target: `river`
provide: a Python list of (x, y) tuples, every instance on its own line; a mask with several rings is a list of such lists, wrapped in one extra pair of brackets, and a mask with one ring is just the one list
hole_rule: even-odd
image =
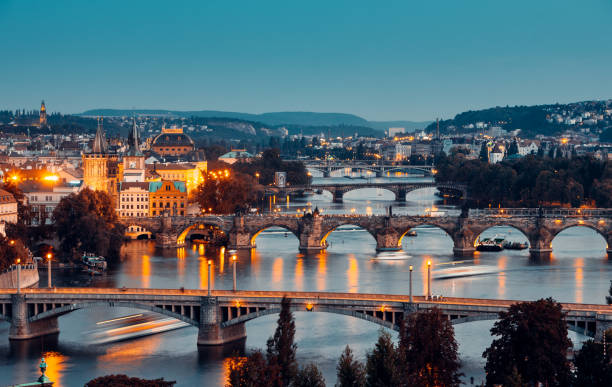
[[(9, 324), (3, 321), (0, 326), (0, 384), (31, 382), (38, 376), (37, 366), (42, 353), (48, 364), (48, 375), (58, 386), (80, 386), (96, 376), (121, 373), (139, 377), (177, 380), (177, 386), (224, 385), (227, 367), (226, 356), (196, 348), (197, 328), (190, 327), (143, 338), (111, 344), (93, 345), (89, 333), (99, 321), (139, 311), (122, 308), (93, 308), (74, 312), (59, 318), (61, 332), (59, 338), (10, 344), (7, 339)], [(408, 266), (414, 265), (414, 293), (425, 293), (426, 260), (431, 260), (435, 270), (447, 267), (452, 260), (452, 241), (443, 231), (435, 228), (418, 228), (416, 237), (404, 237), (402, 253), (376, 255), (374, 238), (364, 230), (340, 229), (329, 235), (330, 247), (326, 253), (307, 257), (298, 253), (298, 240), (290, 232), (269, 230), (257, 236), (257, 249), (238, 253), (238, 288), (243, 289), (385, 293), (408, 294)], [(604, 239), (588, 228), (570, 228), (553, 240), (553, 258), (547, 262), (529, 262), (527, 250), (492, 253), (477, 253), (473, 261), (464, 264), (487, 269), (487, 274), (432, 281), (432, 293), (448, 296), (531, 300), (548, 297), (567, 302), (603, 303), (612, 277), (612, 266), (606, 256)], [(54, 273), (54, 286), (74, 286), (176, 288), (180, 287), (205, 289), (208, 275), (207, 259), (214, 259), (214, 289), (232, 289), (231, 267), (223, 250), (199, 245), (164, 252), (156, 251), (152, 241), (132, 241), (123, 246), (123, 260), (104, 276), (92, 280), (81, 275)], [(333, 314), (298, 312), (296, 316), (298, 359), (301, 364), (315, 362), (324, 374), (328, 385), (335, 384), (335, 364), (345, 345), (349, 344), (361, 361), (376, 342), (380, 327), (366, 321)], [(329, 192), (278, 206), (289, 212), (317, 207), (327, 213), (362, 213), (383, 214), (391, 204), (394, 214), (421, 213), (432, 207), (437, 199), (430, 188), (409, 193), (406, 203), (394, 203), (392, 194), (382, 190), (370, 189), (348, 192), (342, 204), (332, 203)], [(492, 339), (488, 332), (493, 322), (486, 321), (455, 325), (465, 381), (474, 376), (476, 384), (484, 379), (484, 359), (480, 356)], [(267, 316), (247, 323), (246, 349), (264, 349), (267, 338), (273, 334), (277, 316)], [(488, 235), (503, 234), (509, 239), (520, 241), (527, 239), (518, 231), (508, 228), (487, 230)], [(570, 332), (571, 339), (578, 345), (586, 337)], [(454, 207), (437, 203), (439, 211), (457, 211)]]

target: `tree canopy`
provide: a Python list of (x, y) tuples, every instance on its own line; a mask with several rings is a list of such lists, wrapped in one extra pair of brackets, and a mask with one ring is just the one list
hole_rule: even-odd
[(153, 380), (147, 379), (143, 379), (132, 377), (122, 374), (112, 375), (102, 376), (89, 381), (85, 385), (85, 387), (171, 387), (175, 385), (176, 381), (166, 381), (162, 378)]
[(497, 337), (482, 355), (486, 358), (486, 382), (488, 386), (505, 383), (513, 374), (513, 367), (517, 370), (523, 382), (534, 384), (541, 383), (545, 385), (566, 386), (570, 385), (571, 377), (569, 363), (566, 358), (567, 350), (571, 345), (567, 332), (565, 317), (560, 304), (549, 298), (531, 302), (522, 302), (511, 305), (508, 311), (499, 313), (499, 319), (491, 329), (491, 334)]
[(66, 255), (74, 258), (83, 252), (93, 252), (114, 259), (119, 258), (119, 251), (123, 241), (125, 228), (118, 220), (112, 201), (109, 195), (101, 191), (93, 191), (86, 188), (77, 194), (72, 194), (62, 199), (53, 213), (57, 235), (60, 240), (60, 249)]

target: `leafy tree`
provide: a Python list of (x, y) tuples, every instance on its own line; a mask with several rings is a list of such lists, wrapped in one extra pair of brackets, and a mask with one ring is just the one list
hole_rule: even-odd
[(516, 367), (512, 367), (512, 373), (506, 377), (505, 381), (502, 386), (509, 387), (527, 387), (527, 386), (524, 382), (523, 384), (522, 378), (518, 371)]
[(575, 356), (574, 362), (576, 369), (576, 386), (608, 387), (612, 379), (612, 368), (610, 352), (610, 347), (604, 356), (604, 345), (596, 342), (592, 340), (588, 340), (583, 344), (582, 348)]
[(17, 239), (10, 239), (1, 235), (0, 236), (0, 272), (10, 267), (11, 265), (16, 263), (17, 259), (20, 259), (22, 264), (27, 262), (25, 261), (30, 257), (30, 253), (26, 247), (21, 240)]
[(230, 172), (229, 176), (209, 175), (199, 187), (196, 195), (197, 201), (202, 209), (206, 209), (218, 214), (226, 214), (233, 213), (239, 210), (243, 210), (255, 203), (257, 198), (256, 184), (254, 177), (237, 172)]
[(295, 324), (293, 315), (290, 309), (291, 305), (291, 299), (283, 297), (281, 304), (281, 309), (274, 336), (269, 338), (267, 342), (267, 357), (270, 368), (278, 367), (282, 386), (289, 386), (296, 376), (298, 369), (296, 358), (296, 354), (297, 346), (294, 342), (295, 330)]
[(86, 188), (77, 194), (72, 194), (62, 199), (53, 213), (57, 235), (60, 240), (60, 249), (67, 255), (76, 258), (82, 251), (93, 252), (115, 259), (119, 258), (119, 251), (123, 241), (125, 228), (118, 220), (112, 201), (109, 195), (101, 191), (93, 191)]
[(572, 344), (567, 335), (565, 317), (561, 305), (549, 298), (531, 302), (522, 302), (514, 304), (508, 310), (499, 314), (500, 318), (491, 329), (491, 334), (499, 337), (494, 339), (490, 347), (482, 354), (487, 359), (485, 369), (487, 373), (486, 384), (491, 385), (503, 383), (512, 375), (514, 366), (525, 383), (530, 384), (544, 383), (545, 385), (568, 386), (571, 380), (569, 364), (566, 358), (567, 348)]
[(410, 385), (429, 386), (458, 386), (460, 382), (460, 364), (458, 356), (458, 345), (454, 337), (454, 330), (450, 322), (437, 307), (427, 311), (411, 315), (404, 323), (400, 332), (400, 341), (398, 350), (402, 361), (401, 371)]
[(337, 372), (337, 380), (336, 387), (365, 387), (365, 372), (364, 365), (360, 362), (354, 359), (352, 349), (347, 345), (339, 360), (338, 364), (336, 368)]
[(400, 373), (398, 369), (398, 354), (390, 336), (386, 331), (382, 331), (376, 344), (374, 349), (367, 355), (366, 372), (366, 386), (371, 387), (393, 387), (402, 385)]
[(128, 376), (126, 375), (121, 374), (117, 375), (109, 375), (96, 378), (86, 383), (84, 387), (171, 387), (175, 385), (176, 381), (166, 381), (162, 378), (153, 380), (142, 379)]
[(293, 380), (291, 385), (294, 387), (325, 387), (325, 381), (323, 376), (315, 364), (312, 363), (299, 370)]
[(489, 160), (489, 156), (488, 147), (486, 143), (487, 142), (483, 142), (481, 146), (479, 157), (479, 160), (484, 162), (488, 162)]
[(264, 387), (278, 385), (274, 383), (275, 379), (270, 377), (269, 369), (264, 356), (259, 350), (246, 357), (241, 357), (235, 356), (229, 359), (229, 373), (227, 387)]
[(515, 139), (514, 142), (513, 140), (508, 148), (508, 153), (507, 151), (508, 156), (517, 154), (519, 153), (518, 144), (518, 143)]

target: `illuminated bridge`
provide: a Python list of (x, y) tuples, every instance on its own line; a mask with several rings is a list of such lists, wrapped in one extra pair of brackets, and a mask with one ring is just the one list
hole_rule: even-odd
[(227, 236), (228, 247), (234, 249), (250, 249), (256, 247), (256, 238), (264, 230), (270, 227), (280, 227), (295, 235), (299, 241), (299, 249), (304, 253), (317, 252), (328, 248), (327, 237), (339, 227), (348, 225), (360, 227), (372, 235), (376, 243), (376, 249), (380, 251), (401, 249), (403, 237), (411, 230), (420, 226), (431, 226), (441, 229), (452, 239), (454, 255), (458, 257), (471, 256), (475, 250), (475, 244), (481, 233), (493, 227), (504, 226), (511, 227), (523, 233), (529, 243), (529, 250), (531, 258), (548, 258), (552, 251), (552, 241), (562, 231), (571, 227), (587, 227), (599, 233), (606, 240), (608, 255), (612, 254), (612, 209), (549, 209), (525, 208), (504, 208), (500, 209), (472, 210), (459, 216), (420, 216), (402, 215), (398, 216), (336, 215), (256, 215), (177, 217), (166, 216), (151, 218), (123, 219), (126, 226), (136, 226), (145, 231), (155, 234), (157, 246), (164, 248), (182, 246), (190, 235), (209, 228), (214, 228)]
[[(42, 289), (22, 289), (22, 293), (16, 293), (15, 289), (0, 289), (0, 304), (1, 318), (10, 322), (9, 340), (23, 340), (59, 332), (58, 317), (76, 310), (98, 307), (126, 307), (148, 310), (184, 321), (199, 329), (197, 344), (207, 346), (221, 345), (246, 338), (245, 323), (256, 318), (280, 312), (281, 297), (286, 296), (291, 299), (291, 308), (296, 311), (335, 313), (365, 320), (398, 331), (400, 322), (409, 314), (436, 307), (454, 324), (497, 319), (499, 311), (504, 311), (518, 301), (462, 298), (447, 298), (437, 301), (429, 301), (422, 297), (414, 297), (412, 303), (407, 295), (310, 292), (236, 291), (212, 290), (210, 297), (205, 290), (86, 288), (64, 288)], [(606, 305), (563, 303), (568, 329), (600, 339), (603, 333), (612, 326), (612, 306)]]
[(303, 163), (308, 170), (321, 172), (324, 177), (330, 177), (332, 173), (340, 171), (347, 176), (350, 172), (359, 170), (371, 173), (377, 177), (382, 177), (386, 175), (390, 175), (396, 172), (414, 172), (428, 176), (433, 176), (435, 173), (435, 167), (431, 165), (418, 165), (384, 164), (371, 160), (357, 160), (337, 161), (315, 160), (286, 160), (289, 161), (298, 161)]

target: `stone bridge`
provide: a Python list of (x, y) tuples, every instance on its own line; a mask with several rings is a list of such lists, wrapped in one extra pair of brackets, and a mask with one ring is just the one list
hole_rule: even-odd
[[(54, 288), (50, 289), (22, 289), (22, 293), (15, 293), (15, 289), (0, 289), (0, 317), (10, 323), (9, 340), (23, 340), (59, 333), (58, 317), (76, 310), (98, 307), (125, 307), (148, 310), (184, 321), (198, 328), (197, 345), (210, 346), (223, 345), (246, 338), (245, 323), (256, 318), (280, 312), (281, 299), (285, 296), (291, 299), (291, 309), (295, 311), (335, 313), (369, 321), (398, 331), (401, 321), (409, 314), (437, 307), (454, 324), (497, 319), (499, 313), (518, 301), (458, 298), (446, 298), (436, 301), (417, 296), (372, 294), (312, 292), (236, 291), (213, 290), (209, 295), (207, 290), (84, 288)], [(605, 305), (564, 303), (563, 307), (569, 329), (601, 340), (604, 331), (612, 327), (612, 306)]]
[(466, 186), (450, 182), (449, 183), (439, 182), (423, 182), (419, 183), (411, 182), (362, 182), (358, 183), (345, 184), (333, 183), (319, 183), (306, 186), (295, 186), (279, 188), (280, 187), (267, 187), (266, 191), (271, 194), (278, 194), (282, 196), (296, 192), (303, 192), (311, 190), (324, 190), (330, 192), (333, 197), (333, 202), (340, 203), (343, 201), (343, 195), (348, 192), (360, 189), (371, 188), (384, 189), (394, 193), (396, 201), (406, 201), (406, 196), (409, 192), (424, 188), (436, 188), (441, 192), (452, 192), (455, 196), (466, 199), (468, 194)]
[(335, 162), (311, 160), (312, 161), (302, 161), (307, 169), (321, 172), (324, 177), (330, 177), (333, 172), (347, 169), (351, 171), (356, 170), (368, 171), (372, 173), (377, 177), (383, 177), (385, 174), (397, 171), (411, 171), (423, 173), (424, 175), (431, 176), (435, 175), (435, 167), (430, 165), (421, 165), (381, 164), (374, 161), (363, 160), (339, 161)]
[(526, 236), (530, 246), (530, 254), (532, 258), (547, 258), (552, 251), (552, 239), (562, 231), (570, 227), (587, 227), (596, 231), (606, 240), (608, 256), (612, 255), (612, 209), (551, 209), (547, 210), (531, 209), (496, 209), (492, 210), (471, 210), (463, 216), (423, 216), (308, 215), (238, 215), (234, 216), (162, 217), (123, 220), (126, 225), (137, 225), (156, 235), (156, 242), (159, 247), (175, 247), (183, 245), (189, 235), (201, 228), (210, 227), (217, 228), (227, 235), (228, 247), (234, 249), (250, 249), (256, 247), (256, 237), (264, 230), (270, 227), (282, 227), (295, 235), (299, 241), (299, 249), (304, 253), (324, 251), (328, 245), (326, 240), (330, 233), (340, 226), (347, 225), (357, 226), (369, 232), (376, 241), (376, 249), (380, 251), (401, 249), (403, 237), (413, 228), (424, 225), (433, 226), (444, 230), (453, 241), (453, 250), (456, 257), (468, 257), (474, 253), (478, 237), (484, 231), (495, 226), (510, 226), (520, 231)]

